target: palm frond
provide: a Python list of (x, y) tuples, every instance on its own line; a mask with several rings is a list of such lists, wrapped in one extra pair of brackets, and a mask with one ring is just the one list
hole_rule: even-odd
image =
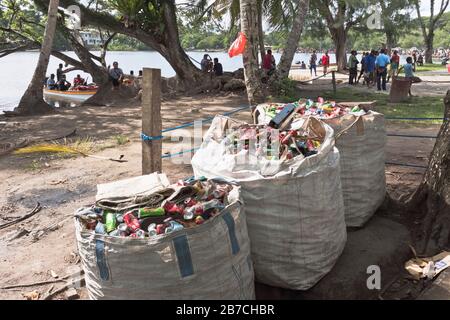
[(37, 145), (36, 145), (20, 148), (14, 151), (14, 154), (20, 154), (41, 153), (64, 153), (77, 154), (81, 154), (85, 155), (86, 154), (72, 147), (67, 146), (63, 145), (53, 144), (39, 144)]

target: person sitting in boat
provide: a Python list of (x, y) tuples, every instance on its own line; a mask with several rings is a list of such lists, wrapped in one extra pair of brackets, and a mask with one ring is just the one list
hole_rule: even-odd
[(122, 69), (118, 67), (118, 62), (113, 62), (113, 69), (109, 68), (109, 75), (112, 81), (114, 88), (118, 88), (122, 82), (124, 77), (124, 74)]
[(133, 85), (136, 79), (135, 74), (134, 76), (134, 72), (132, 69), (129, 74), (129, 75), (124, 76), (123, 83), (124, 84), (128, 86), (129, 86)]
[(61, 91), (66, 91), (71, 87), (71, 83), (66, 80), (66, 76), (64, 75), (63, 74), (60, 80), (57, 85), (58, 85), (58, 90)]
[(56, 90), (57, 88), (57, 87), (55, 79), (55, 74), (51, 74), (47, 81), (46, 85), (47, 89), (52, 90)]
[(74, 79), (73, 83), (74, 87), (83, 86), (85, 85), (85, 79), (83, 78), (78, 74)]

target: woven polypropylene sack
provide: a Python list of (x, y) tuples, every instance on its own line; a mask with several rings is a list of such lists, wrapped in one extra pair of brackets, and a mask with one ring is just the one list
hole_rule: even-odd
[[(319, 124), (326, 133), (324, 142), (321, 146), (318, 154), (301, 160), (297, 158), (276, 164), (276, 173), (272, 170), (270, 175), (265, 175), (253, 165), (237, 164), (237, 156), (228, 152), (221, 142), (216, 140), (222, 130), (225, 117), (216, 117), (205, 137), (204, 142), (192, 159), (192, 165), (196, 176), (222, 177), (238, 182), (242, 188), (242, 194), (246, 208), (247, 222), (251, 244), (252, 257), (257, 281), (274, 286), (298, 290), (309, 289), (331, 270), (343, 250), (346, 240), (343, 199), (339, 174), (339, 151), (334, 147), (333, 130), (325, 124)], [(267, 163), (259, 168), (266, 168)]]
[(341, 178), (344, 200), (346, 222), (347, 226), (354, 227), (361, 227), (369, 220), (378, 209), (384, 201), (386, 192), (385, 161), (386, 132), (384, 115), (371, 111), (366, 114), (361, 116), (356, 116), (349, 114), (333, 119), (325, 120), (338, 134), (342, 132), (336, 140), (336, 145), (340, 152), (341, 159), (340, 163), (341, 171)]
[(254, 299), (254, 276), (244, 209), (240, 197), (240, 188), (235, 186), (229, 195), (229, 205), (221, 213), (198, 226), (154, 238), (141, 239), (106, 236), (83, 230), (79, 222), (75, 220), (78, 248), (85, 274), (86, 285), (90, 299), (167, 299), (171, 300), (184, 299), (218, 299)]
[[(362, 227), (374, 214), (383, 202), (386, 194), (385, 161), (386, 132), (384, 114), (370, 111), (365, 114), (358, 116), (351, 114), (329, 119), (321, 119), (327, 124), (332, 127), (336, 135), (336, 146), (339, 150), (340, 156), (341, 179), (344, 201), (346, 225), (350, 227)], [(265, 103), (257, 107), (259, 123), (268, 123), (271, 119), (264, 114)]]

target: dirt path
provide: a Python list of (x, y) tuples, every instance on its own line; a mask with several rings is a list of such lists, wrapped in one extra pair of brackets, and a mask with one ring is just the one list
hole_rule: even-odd
[[(10, 284), (27, 283), (52, 279), (50, 269), (60, 276), (66, 275), (77, 262), (73, 222), (71, 216), (75, 209), (94, 202), (97, 184), (141, 175), (141, 142), (139, 136), (141, 127), (140, 108), (135, 106), (121, 108), (101, 107), (88, 107), (61, 110), (58, 114), (38, 118), (32, 117), (0, 119), (0, 142), (15, 141), (25, 138), (38, 139), (59, 136), (76, 129), (77, 137), (89, 137), (100, 147), (95, 155), (116, 158), (122, 154), (128, 162), (120, 163), (85, 157), (64, 158), (36, 155), (20, 156), (8, 155), (0, 157), (0, 186), (2, 193), (0, 200), (0, 224), (9, 221), (8, 217), (21, 216), (34, 207), (38, 201), (44, 208), (33, 217), (23, 222), (0, 231), (0, 287)], [(197, 119), (227, 112), (246, 103), (244, 96), (232, 96), (214, 97), (182, 97), (163, 102), (163, 128), (170, 127)], [(425, 165), (434, 143), (431, 139), (390, 138), (387, 149), (388, 161)], [(405, 167), (387, 166), (386, 171), (389, 191), (396, 197), (412, 191), (420, 181), (423, 170)], [(163, 170), (172, 182), (193, 174), (189, 163), (178, 164), (166, 158), (163, 162)], [(416, 128), (399, 124), (389, 124), (388, 132), (407, 133), (436, 134), (440, 126)], [(42, 294), (48, 290), (50, 284), (17, 290), (0, 290), (0, 299), (23, 299), (21, 293), (36, 290)], [(233, 117), (250, 122), (250, 112), (244, 110)], [(123, 145), (117, 145), (117, 136), (125, 136), (131, 141)], [(163, 149), (174, 151), (173, 142), (164, 140)], [(26, 230), (24, 235), (11, 240), (22, 229)], [(87, 298), (86, 293), (82, 288), (80, 298)], [(55, 283), (55, 289), (62, 285)]]

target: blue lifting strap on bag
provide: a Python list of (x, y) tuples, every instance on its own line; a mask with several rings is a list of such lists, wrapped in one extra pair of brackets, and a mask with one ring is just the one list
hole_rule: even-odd
[(182, 235), (173, 239), (173, 242), (175, 250), (180, 271), (182, 278), (192, 275), (194, 272), (193, 268), (192, 259), (189, 246), (187, 237), (186, 235)]
[(104, 241), (102, 240), (96, 240), (96, 255), (97, 265), (99, 269), (100, 278), (104, 281), (107, 281), (109, 278), (109, 270), (107, 265), (106, 260), (104, 249), (105, 249)]

